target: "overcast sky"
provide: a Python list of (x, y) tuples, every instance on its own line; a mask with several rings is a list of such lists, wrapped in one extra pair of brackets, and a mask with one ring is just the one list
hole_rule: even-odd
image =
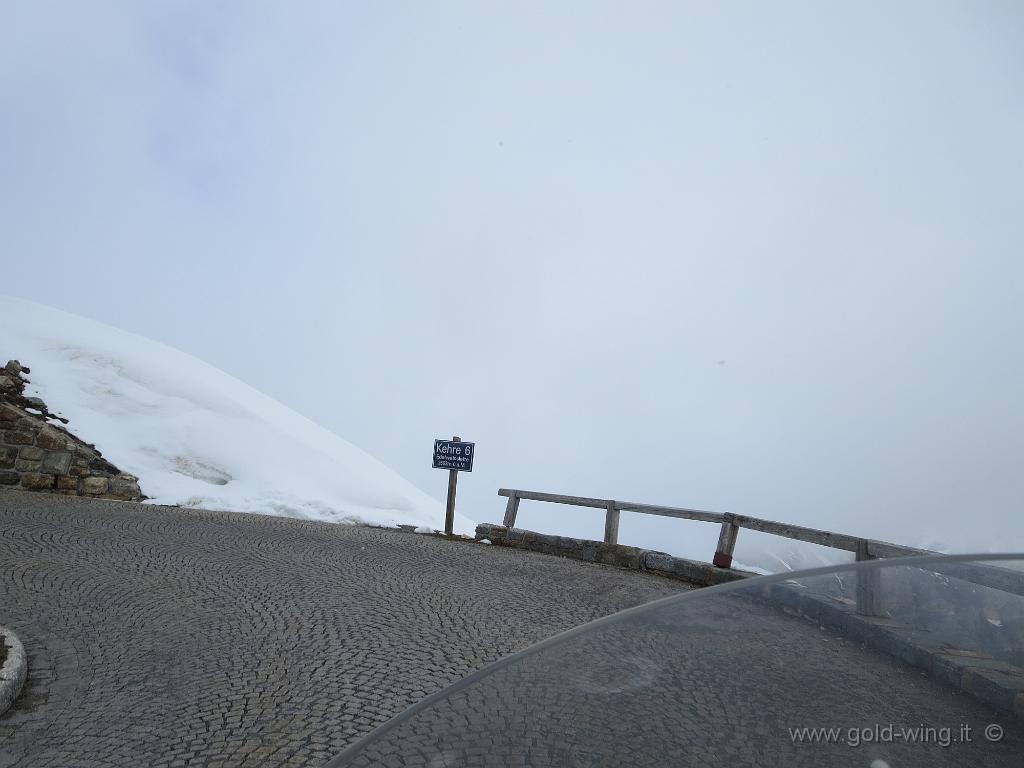
[[(0, 2), (0, 290), (76, 312), (179, 347), (250, 383), (362, 447), (440, 499), (447, 474), (429, 467), (432, 439), (456, 434), (478, 443), (477, 468), (460, 479), (459, 509), (478, 521), (500, 521), (503, 486), (731, 511), (953, 551), (1024, 549), (1024, 89), (1024, 6), (1017, 2), (778, 3), (596, 2), (466, 3), (47, 2)], [(717, 533), (711, 525), (623, 515), (621, 541), (710, 558)], [(524, 502), (519, 522), (535, 530), (600, 537), (602, 514)], [(765, 539), (743, 532), (736, 556), (754, 561)]]

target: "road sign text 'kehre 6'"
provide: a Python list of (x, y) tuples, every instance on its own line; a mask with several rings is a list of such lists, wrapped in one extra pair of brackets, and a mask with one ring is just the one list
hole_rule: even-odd
[(467, 442), (458, 442), (447, 440), (435, 440), (432, 468), (471, 472), (475, 450), (475, 443)]

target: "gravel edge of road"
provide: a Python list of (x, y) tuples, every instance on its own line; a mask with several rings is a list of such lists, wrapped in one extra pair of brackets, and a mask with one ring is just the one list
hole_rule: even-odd
[(0, 715), (4, 714), (13, 704), (19, 695), (27, 677), (27, 658), (22, 643), (14, 632), (8, 627), (0, 626), (0, 636), (3, 640), (7, 649), (7, 657), (3, 666), (0, 670)]

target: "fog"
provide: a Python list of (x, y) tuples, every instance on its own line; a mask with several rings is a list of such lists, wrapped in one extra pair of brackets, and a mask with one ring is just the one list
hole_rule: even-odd
[[(1022, 317), (1024, 222), (1024, 11), (1019, 3), (294, 3), (4, 3), (0, 15), (0, 290), (87, 316), (167, 343), (215, 364), (354, 442), (439, 499), (448, 475), (429, 466), (432, 440), (456, 434), (477, 443), (476, 466), (460, 478), (458, 509), (478, 521), (501, 521), (500, 486), (730, 511), (949, 551), (1024, 551), (1024, 323)], [(715, 526), (623, 514), (620, 541), (709, 559), (714, 548)], [(523, 502), (519, 524), (540, 531), (600, 538), (601, 512)], [(736, 558), (763, 565), (791, 544), (742, 531)]]

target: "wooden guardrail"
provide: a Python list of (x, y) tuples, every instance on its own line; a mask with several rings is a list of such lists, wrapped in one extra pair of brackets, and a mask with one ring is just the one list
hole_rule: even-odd
[[(712, 562), (716, 567), (731, 568), (739, 528), (744, 528), (837, 549), (853, 552), (857, 561), (935, 554), (941, 553), (844, 534), (741, 515), (684, 508), (502, 488), (497, 495), (508, 498), (503, 523), (506, 528), (514, 528), (520, 501), (529, 500), (601, 509), (605, 510), (604, 543), (617, 544), (620, 513), (625, 511), (720, 524), (719, 539)], [(980, 585), (1024, 596), (1024, 573), (1000, 567), (958, 563), (944, 568), (944, 574)], [(877, 615), (879, 611), (880, 573), (876, 568), (859, 572), (857, 586), (857, 611), (863, 615)]]

